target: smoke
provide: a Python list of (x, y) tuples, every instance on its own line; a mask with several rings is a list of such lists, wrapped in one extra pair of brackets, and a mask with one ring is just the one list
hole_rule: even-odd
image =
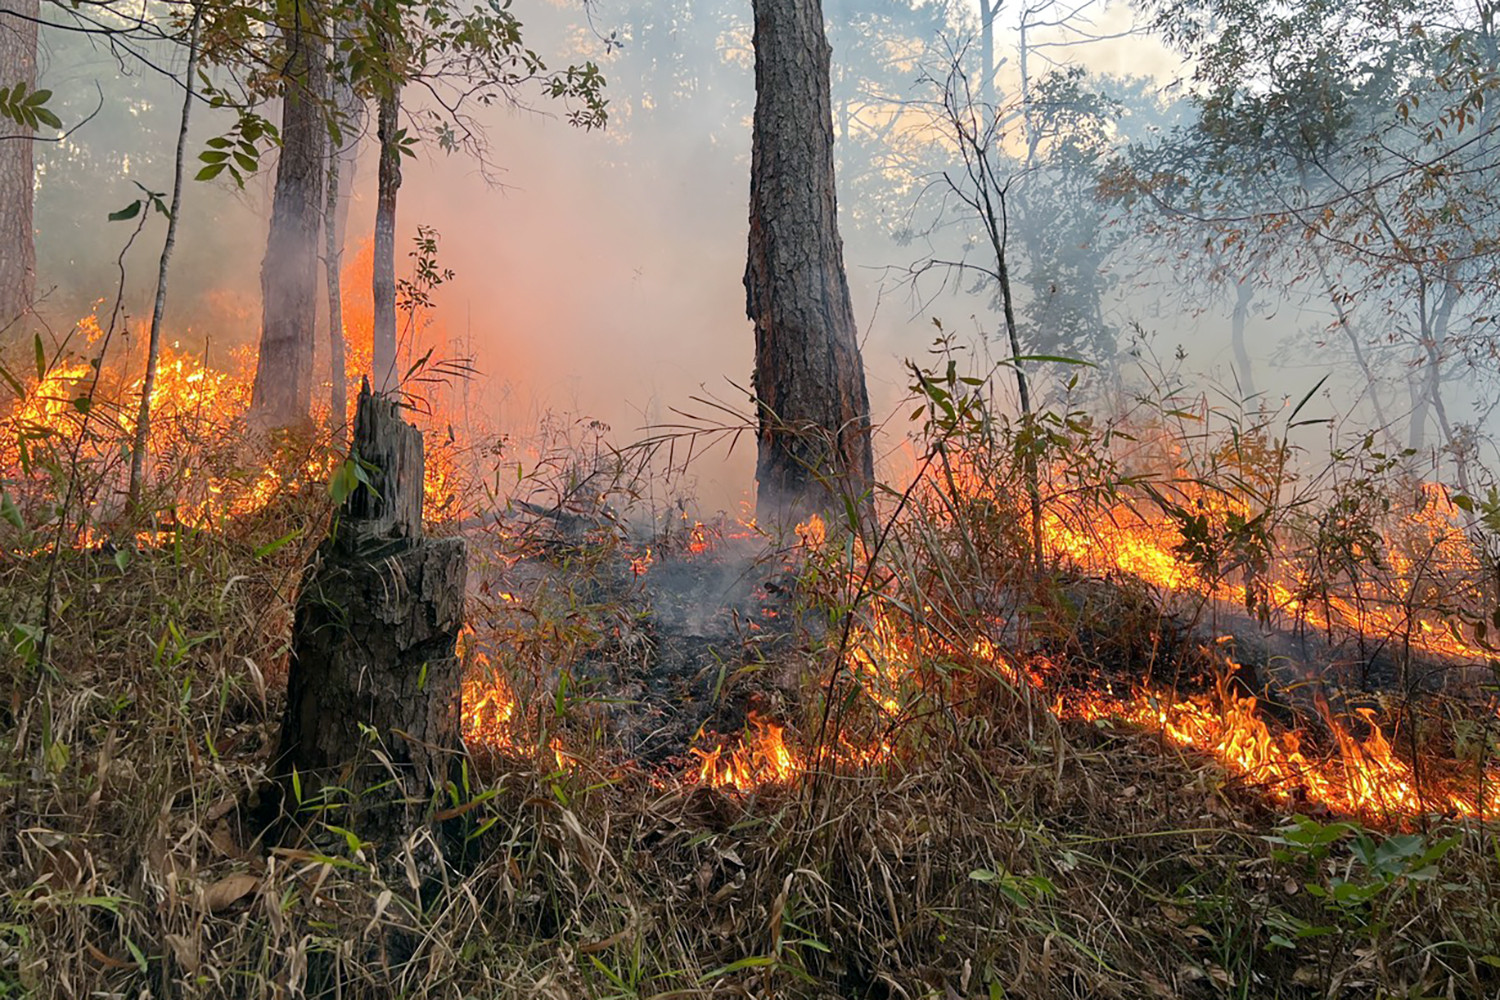
[[(716, 398), (748, 415), (753, 340), (743, 290), (753, 76), (747, 53), (747, 3), (647, 4), (619, 0), (583, 10), (534, 4), (520, 11), (530, 44), (556, 65), (597, 58), (607, 78), (613, 123), (602, 133), (577, 132), (544, 97), (522, 94), (528, 109), (496, 105), (478, 118), (489, 143), (486, 165), (428, 142), (403, 171), (397, 252), (404, 255), (419, 224), (440, 233), (438, 263), (456, 273), (436, 294), (431, 338), (437, 355), (472, 355), (478, 376), (461, 394), (475, 427), (524, 437), (548, 418), (602, 421), (621, 445), (681, 421), (680, 411), (705, 412), (693, 397)], [(845, 254), (876, 422), (886, 426), (877, 455), (897, 452), (910, 426), (898, 408), (907, 388), (904, 358), (925, 356), (937, 316), (982, 356), (1004, 357), (993, 291), (965, 278), (914, 293), (901, 274), (925, 249), (910, 236), (933, 221), (911, 205), (936, 171), (956, 166), (940, 142), (910, 148), (922, 126), (904, 118), (884, 152), (876, 140), (904, 102), (920, 96), (921, 59), (940, 51), (931, 23), (974, 27), (973, 13), (921, 4), (909, 24), (892, 26), (853, 4), (832, 25)], [(38, 221), (44, 274), (66, 289), (56, 308), (63, 315), (109, 293), (120, 233), (101, 219), (133, 196), (135, 181), (161, 191), (167, 174), (171, 84), (134, 74), (110, 81), (99, 121), (47, 155), (39, 186)], [(241, 192), (221, 181), (189, 188), (168, 316), (169, 339), (220, 350), (254, 342), (260, 321), (257, 297), (272, 160)], [(1180, 347), (1185, 381), (1203, 375), (1232, 391), (1237, 377), (1229, 337), (1231, 302), (1207, 298), (1170, 261), (1146, 264), (1161, 248), (1131, 245), (1128, 232), (1099, 312), (1118, 337), (1113, 366), (1133, 367), (1131, 325), (1140, 322), (1153, 351), (1170, 362)], [(1295, 400), (1329, 371), (1327, 409), (1337, 412), (1361, 406), (1363, 388), (1331, 334), (1326, 352), (1278, 349), (1328, 330), (1332, 315), (1286, 275), (1269, 274), (1250, 312), (1246, 336), (1262, 399), (1273, 407)], [(1158, 42), (1132, 35), (1129, 7), (1101, 7), (1088, 32), (1104, 42), (1046, 52), (1099, 73), (1136, 74), (1117, 88), (1136, 102), (1141, 133), (1171, 120), (1161, 89), (1184, 69)], [(691, 489), (705, 509), (735, 509), (753, 487), (754, 441), (744, 437), (731, 455), (721, 450), (698, 462)], [(75, 111), (89, 103), (91, 78), (109, 79), (110, 61), (75, 38), (57, 37), (46, 64), (52, 83)], [(346, 260), (370, 233), (376, 168), (368, 137), (356, 174)], [(146, 302), (154, 240), (147, 238), (129, 259), (131, 302)], [(950, 225), (937, 236), (942, 251), (973, 252), (975, 233)], [(227, 128), (225, 115), (202, 114), (193, 129), (199, 143)], [(1019, 86), (1013, 59), (996, 76), (1001, 91)], [(885, 54), (881, 77), (867, 74), (868, 49)], [(1045, 308), (1034, 311), (1037, 335), (1054, 320)], [(1002, 55), (1015, 44), (1009, 30), (997, 42)], [(412, 90), (406, 104), (420, 114), (421, 94)], [(1055, 31), (1032, 42), (1069, 40)], [(1059, 256), (1088, 250), (1061, 244)]]

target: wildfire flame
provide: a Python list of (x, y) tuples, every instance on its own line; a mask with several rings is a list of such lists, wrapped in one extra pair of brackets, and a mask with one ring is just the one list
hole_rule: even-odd
[(750, 713), (746, 735), (735, 748), (726, 752), (722, 743), (710, 750), (692, 749), (692, 753), (698, 758), (697, 780), (709, 787), (747, 792), (766, 784), (786, 782), (804, 769), (785, 743), (783, 727)]

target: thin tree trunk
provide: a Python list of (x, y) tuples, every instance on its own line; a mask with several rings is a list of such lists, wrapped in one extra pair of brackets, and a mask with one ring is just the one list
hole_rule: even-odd
[(287, 54), (283, 80), (282, 147), (277, 168), (271, 225), (261, 272), (263, 315), (259, 355), (252, 396), (253, 409), (265, 424), (284, 427), (309, 420), (316, 336), (318, 238), (323, 213), (328, 131), (325, 103), (327, 87), (326, 57), (320, 9), (308, 0), (298, 0), (285, 27)]
[[(1424, 380), (1418, 377), (1415, 371), (1407, 383), (1412, 406), (1408, 424), (1408, 447), (1411, 451), (1421, 453), (1425, 448), (1428, 413), (1431, 397)], [(1412, 363), (1414, 369), (1426, 362), (1425, 352), (1418, 355)]]
[[(1033, 431), (1033, 409), (1028, 378), (1026, 374), (1015, 311), (1008, 263), (1007, 242), (1008, 227), (1005, 222), (1005, 202), (1003, 190), (999, 197), (1000, 217), (997, 225), (993, 206), (987, 189), (984, 194), (984, 202), (989, 218), (989, 229), (997, 264), (997, 275), (1002, 295), (1003, 314), (1012, 356), (1023, 423), (1023, 433), (1029, 436)], [(1022, 463), (1030, 515), (1034, 565), (1040, 574), (1045, 571), (1046, 559), (1039, 467), (1034, 450), (1028, 446), (1022, 446)]]
[[(35, 292), (36, 255), (33, 223), (34, 179), (33, 139), (22, 126), (6, 121), (0, 128), (8, 137), (0, 141), (0, 331), (30, 310)], [(21, 82), (29, 92), (36, 87), (39, 1), (35, 0), (0, 0), (0, 87), (12, 87)]]
[(401, 180), (400, 151), (398, 142), (400, 95), (393, 83), (391, 92), (380, 97), (378, 132), (380, 149), (377, 203), (375, 221), (372, 281), (373, 307), (373, 383), (377, 393), (387, 392), (398, 387), (394, 258), (397, 198)]
[(1369, 387), (1371, 401), (1378, 423), (1393, 449), (1401, 447), (1394, 439), (1391, 423), (1386, 416), (1385, 410), (1380, 398), (1378, 382), (1357, 334), (1353, 327), (1348, 310), (1328, 272), (1321, 254), (1315, 254), (1314, 258), (1318, 268), (1321, 281), (1335, 313), (1338, 325), (1343, 331), (1350, 345), (1351, 351)]
[(131, 456), (127, 509), (131, 517), (138, 516), (141, 497), (145, 484), (145, 468), (150, 436), (152, 394), (155, 388), (160, 353), (161, 331), (166, 301), (170, 259), (174, 249), (182, 197), (184, 161), (199, 58), (199, 30), (202, 7), (195, 4), (189, 31), (189, 47), (184, 86), (185, 90), (175, 154), (171, 207), (158, 270), (158, 280), (148, 340), (147, 356)]
[(756, 343), (754, 386), (759, 416), (757, 512), (763, 523), (784, 525), (813, 511), (832, 509), (840, 492), (864, 504), (873, 481), (868, 397), (837, 222), (829, 73), (831, 59), (819, 0), (754, 0), (756, 101), (752, 147), (749, 248), (745, 279), (748, 317), (754, 322)]
[(329, 160), (328, 185), (324, 224), (325, 238), (325, 270), (328, 300), (330, 359), (330, 403), (329, 428), (337, 442), (342, 443), (346, 438), (345, 429), (348, 419), (347, 376), (341, 290), (341, 266), (342, 246), (337, 220), (340, 185), (340, 156), (336, 153)]
[(331, 88), (334, 108), (338, 115), (340, 134), (338, 149), (334, 156), (337, 162), (337, 207), (333, 214), (333, 223), (338, 246), (342, 249), (347, 245), (347, 224), (354, 187), (358, 172), (358, 157), (360, 142), (366, 123), (367, 109), (365, 101), (346, 79), (334, 79)]
[[(960, 141), (969, 179), (974, 186), (971, 204), (980, 215), (995, 261), (995, 276), (1001, 292), (1002, 309), (1022, 414), (1023, 438), (1033, 433), (1033, 405), (1015, 311), (1008, 256), (1009, 222), (1007, 187), (992, 165), (988, 131), (973, 131), (964, 124), (965, 110), (973, 105), (966, 89), (962, 95), (952, 90), (948, 96), (950, 120)], [(1022, 469), (1030, 512), (1034, 564), (1039, 574), (1045, 571), (1046, 560), (1039, 464), (1034, 449), (1021, 442)]]
[(979, 0), (980, 10), (980, 53), (981, 69), (979, 90), (981, 101), (987, 104), (994, 104), (994, 19), (998, 12), (998, 0)]
[(1246, 331), (1249, 308), (1254, 296), (1255, 286), (1247, 274), (1239, 278), (1236, 284), (1236, 298), (1232, 316), (1232, 345), (1235, 358), (1240, 389), (1245, 399), (1253, 398), (1257, 393), (1252, 365), (1246, 345)]

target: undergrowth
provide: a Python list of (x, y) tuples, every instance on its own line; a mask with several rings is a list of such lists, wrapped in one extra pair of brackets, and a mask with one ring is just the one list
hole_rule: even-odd
[[(1100, 519), (1124, 500), (1163, 512), (1179, 526), (1177, 555), (1201, 577), (1239, 582), (1247, 615), (1271, 619), (1276, 562), (1291, 549), (1320, 572), (1301, 580), (1301, 602), (1388, 601), (1399, 583), (1406, 629), (1428, 619), (1455, 622), (1467, 638), (1492, 592), (1478, 573), (1457, 589), (1451, 565), (1418, 574), (1382, 529), (1394, 469), (1370, 442), (1356, 442), (1313, 487), (1295, 484), (1286, 437), (1254, 419), (1204, 443), (1192, 434), (1147, 439), (1145, 421), (1105, 428), (1074, 409), (1015, 426), (996, 416), (986, 378), (943, 366), (913, 376), (922, 411), (918, 469), (879, 498), (880, 517), (754, 557), (790, 567), (802, 612), (823, 624), (802, 634), (785, 725), (808, 746), (889, 746), (873, 763), (815, 766), (796, 780), (732, 794), (623, 759), (584, 698), (559, 683), (582, 652), (608, 643), (618, 656), (651, 654), (626, 600), (646, 540), (660, 559), (737, 531), (732, 518), (692, 525), (667, 504), (644, 541), (632, 525), (645, 469), (584, 431), (583, 444), (533, 462), (530, 519), (475, 518), (473, 621), (492, 624), (475, 638), (518, 692), (517, 723), (505, 752), (484, 754), (432, 805), (434, 817), (461, 824), (462, 858), (433, 884), (401, 863), (413, 845), (370, 842), (326, 816), (297, 843), (265, 844), (252, 820), (276, 740), (296, 580), (331, 511), (321, 483), (288, 488), (254, 517), (166, 527), (129, 542), (103, 531), (54, 549), (47, 506), (45, 489), (10, 507), (0, 593), (7, 629), (0, 712), (10, 749), (0, 801), (0, 994), (21, 996), (658, 997), (1483, 997), (1500, 991), (1500, 843), (1482, 822), (1290, 814), (1207, 758), (1131, 725), (1057, 720), (1042, 692), (972, 649), (977, 635), (1017, 663), (1044, 654), (1081, 673), (1206, 685), (1186, 627), (1151, 586), (1030, 558), (1027, 513), (1014, 485), (1029, 453), (1054, 470), (1046, 503)], [(855, 653), (878, 619), (898, 624), (910, 671), (885, 681)], [(501, 589), (518, 561), (544, 558), (562, 568), (563, 585), (545, 596)], [(1448, 738), (1483, 768), (1494, 734), (1470, 714), (1448, 719)], [(514, 527), (578, 515), (589, 512), (573, 539)], [(491, 506), (505, 508), (518, 483), (495, 479)], [(38, 462), (53, 484), (89, 470)], [(1157, 430), (1191, 410), (1163, 403)]]

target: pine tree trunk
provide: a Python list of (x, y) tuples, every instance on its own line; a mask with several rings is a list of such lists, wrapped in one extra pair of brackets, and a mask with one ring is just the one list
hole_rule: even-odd
[(262, 268), (263, 320), (252, 404), (259, 418), (269, 426), (286, 427), (309, 420), (314, 377), (320, 224), (323, 215), (328, 131), (326, 110), (327, 70), (319, 9), (305, 2), (294, 5), (294, 20), (285, 27), (287, 51), (284, 73), (280, 158), (277, 167), (271, 224)]
[[(4, 329), (30, 309), (34, 297), (36, 261), (33, 224), (34, 178), (33, 141), (28, 130), (7, 120), (0, 124), (0, 162), (0, 329)], [(39, 0), (0, 0), (0, 88), (24, 83), (28, 92), (36, 87)]]
[(756, 103), (751, 164), (749, 253), (745, 278), (748, 317), (754, 322), (756, 342), (754, 385), (759, 414), (757, 512), (763, 524), (783, 524), (811, 512), (840, 506), (837, 495), (865, 497), (873, 480), (868, 397), (837, 225), (829, 71), (830, 57), (819, 0), (755, 0)]
[(371, 471), (372, 486), (357, 488), (347, 499), (333, 530), (305, 575), (296, 610), (287, 701), (275, 774), (287, 785), (307, 804), (332, 785), (354, 798), (349, 819), (362, 837), (379, 838), (407, 833), (426, 819), (432, 791), (441, 787), (460, 752), (460, 664), (455, 651), (465, 600), (466, 552), (462, 538), (426, 539), (422, 533), (422, 434), (401, 419), (397, 402), (370, 394), (367, 382), (358, 400), (352, 453)]
[(401, 181), (400, 152), (398, 142), (399, 120), (399, 91), (394, 89), (389, 95), (382, 95), (379, 102), (378, 136), (380, 145), (378, 187), (373, 254), (372, 292), (373, 296), (373, 362), (372, 381), (377, 392), (386, 392), (398, 387), (396, 320), (394, 260), (397, 197)]

